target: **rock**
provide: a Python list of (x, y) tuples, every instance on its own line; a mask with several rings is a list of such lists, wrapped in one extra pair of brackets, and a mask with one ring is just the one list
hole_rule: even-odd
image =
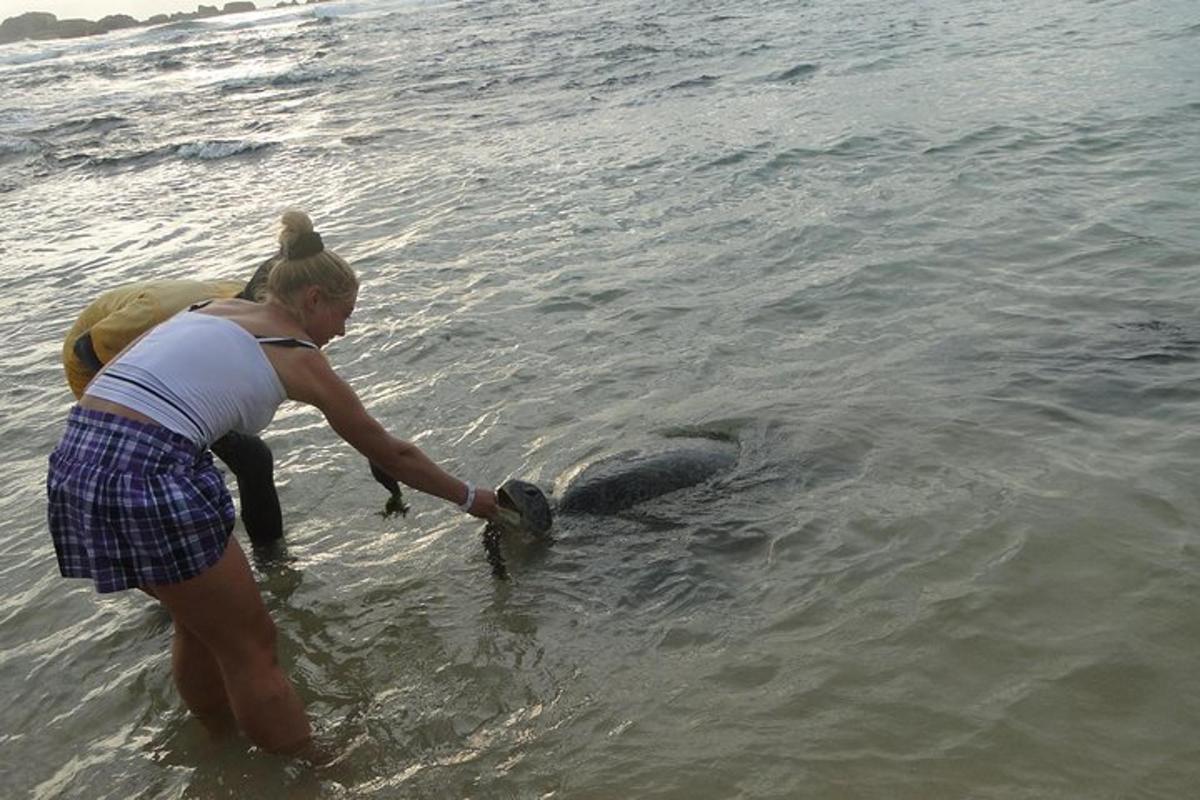
[(6, 19), (0, 25), (0, 43), (19, 41), (25, 39), (50, 38), (45, 34), (52, 30), (58, 23), (57, 17), (53, 14), (42, 12), (30, 12)]
[(70, 19), (60, 20), (46, 36), (36, 37), (48, 39), (57, 38), (79, 38), (94, 35), (103, 32), (96, 23), (85, 19)]
[(142, 23), (130, 16), (123, 14), (109, 15), (102, 18), (95, 23), (101, 32), (108, 32), (135, 27), (139, 27)]
[[(0, 21), (0, 45), (25, 40), (42, 40), (91, 36), (118, 30), (177, 22), (257, 10), (255, 3), (248, 0), (231, 0), (221, 9), (214, 5), (199, 5), (195, 12), (177, 12), (170, 14), (157, 14), (143, 22), (124, 14), (107, 15), (97, 22), (81, 19), (71, 19), (59, 20), (54, 14), (43, 12), (29, 12)], [(297, 0), (290, 2), (279, 5), (298, 5)], [(323, 2), (327, 0), (307, 0), (308, 3)]]

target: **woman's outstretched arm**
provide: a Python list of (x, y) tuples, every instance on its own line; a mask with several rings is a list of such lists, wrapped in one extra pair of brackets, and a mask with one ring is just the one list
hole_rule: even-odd
[(337, 375), (321, 353), (314, 351), (294, 352), (284, 377), (289, 396), (296, 400), (310, 404), (320, 409), (335, 432), (371, 461), (401, 482), (419, 491), (439, 497), (461, 506), (470, 498), (469, 514), (489, 519), (495, 515), (497, 509), (494, 491), (486, 488), (473, 489), (471, 485), (445, 471), (414, 444), (389, 434), (383, 426), (368, 413), (352, 387)]

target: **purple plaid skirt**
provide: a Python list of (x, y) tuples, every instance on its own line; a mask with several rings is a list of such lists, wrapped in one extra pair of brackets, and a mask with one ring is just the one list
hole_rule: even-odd
[(62, 576), (93, 579), (100, 594), (142, 586), (175, 583), (194, 577), (216, 563), (226, 548), (236, 517), (232, 501), (210, 452), (166, 428), (76, 406), (70, 412), (66, 431), (51, 456), (47, 484), (49, 505), (48, 520)]

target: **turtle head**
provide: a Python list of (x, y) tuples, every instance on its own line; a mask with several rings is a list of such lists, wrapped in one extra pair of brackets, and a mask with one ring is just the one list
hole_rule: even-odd
[(532, 483), (516, 479), (508, 479), (496, 490), (499, 512), (494, 521), (503, 531), (524, 533), (540, 539), (547, 538), (553, 521), (553, 516), (549, 502), (542, 490)]

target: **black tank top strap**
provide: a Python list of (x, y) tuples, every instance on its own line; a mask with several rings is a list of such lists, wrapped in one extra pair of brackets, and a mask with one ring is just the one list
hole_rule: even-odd
[(317, 350), (320, 348), (312, 342), (292, 337), (256, 337), (255, 338), (261, 345), (273, 345), (283, 347), (302, 347)]

